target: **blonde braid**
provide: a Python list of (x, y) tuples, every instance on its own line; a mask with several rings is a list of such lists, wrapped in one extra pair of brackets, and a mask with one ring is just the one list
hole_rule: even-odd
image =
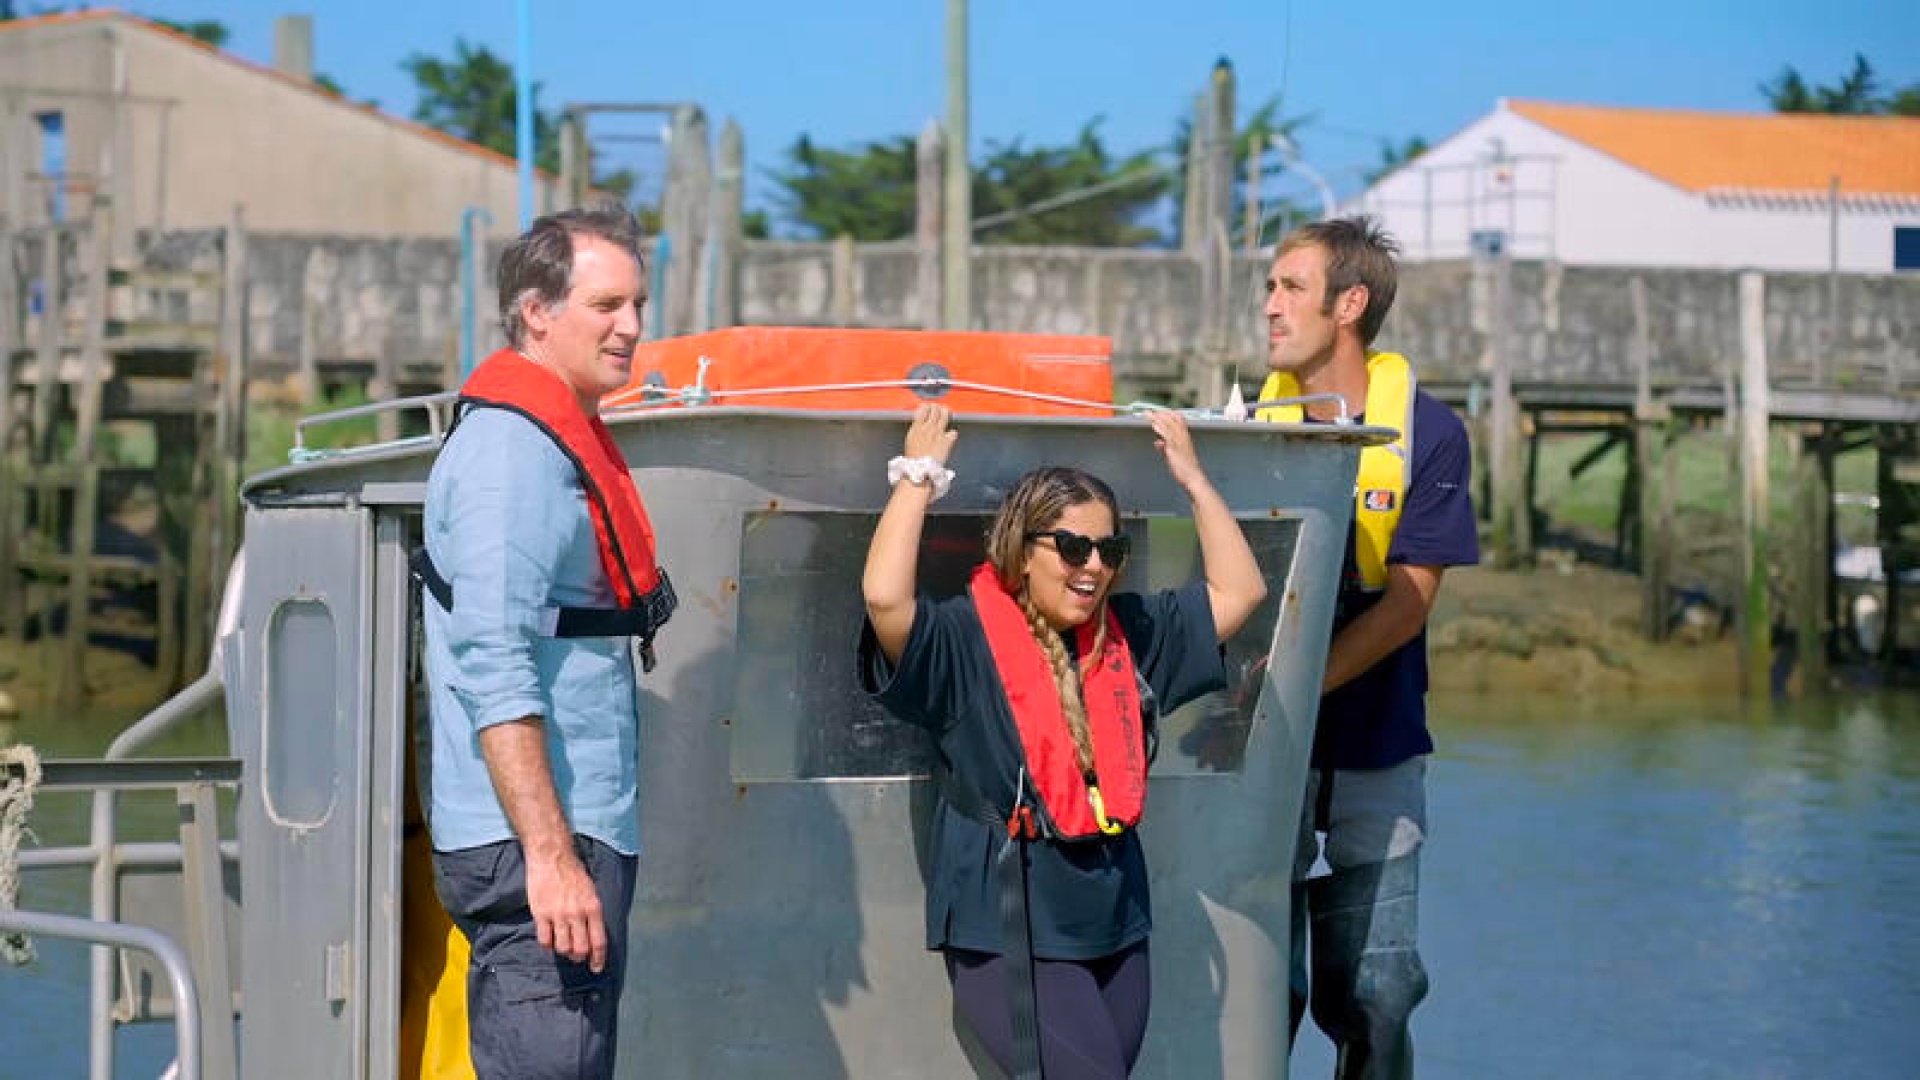
[(1079, 674), (1070, 660), (1060, 635), (1051, 628), (1033, 602), (1027, 590), (1023, 588), (1017, 595), (1032, 633), (1044, 652), (1053, 670), (1062, 711), (1075, 747), (1077, 763), (1083, 775), (1095, 773), (1094, 754), (1087, 716), (1081, 694)]

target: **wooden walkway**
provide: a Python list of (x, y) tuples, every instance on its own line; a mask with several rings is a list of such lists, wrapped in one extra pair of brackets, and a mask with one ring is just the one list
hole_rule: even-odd
[[(1884, 631), (1876, 663), (1896, 678), (1919, 642), (1902, 639), (1903, 607), (1914, 598), (1902, 596), (1901, 577), (1920, 571), (1920, 395), (1787, 384), (1746, 389), (1759, 405), (1758, 413), (1742, 415), (1739, 390), (1713, 384), (1620, 385), (1523, 382), (1511, 386), (1511, 441), (1526, 443), (1525, 457), (1508, 470), (1510, 490), (1501, 493), (1488, 482), (1498, 564), (1519, 566), (1532, 560), (1539, 442), (1546, 435), (1579, 433), (1604, 437), (1573, 469), (1576, 476), (1617, 448), (1627, 457), (1615, 547), (1641, 574), (1645, 634), (1658, 641), (1667, 634), (1674, 561), (1672, 440), (1703, 418), (1723, 418), (1742, 446), (1739, 480), (1742, 529), (1737, 547), (1747, 588), (1735, 604), (1750, 692), (1765, 693), (1777, 629), (1786, 628), (1795, 644), (1797, 666), (1811, 679), (1823, 679), (1835, 651), (1836, 632), (1850, 621), (1834, 575), (1834, 458), (1869, 447), (1876, 451), (1876, 537), (1885, 569)], [(1433, 396), (1470, 414), (1483, 457), (1497, 460), (1502, 451), (1492, 421), (1494, 396), (1489, 383), (1436, 380), (1421, 384)], [(1783, 428), (1792, 440), (1794, 503), (1806, 512), (1785, 535), (1771, 536), (1766, 506), (1770, 448)], [(1796, 585), (1786, 591), (1789, 610), (1774, 613), (1770, 570), (1783, 564)], [(1500, 504), (1508, 506), (1502, 530)]]

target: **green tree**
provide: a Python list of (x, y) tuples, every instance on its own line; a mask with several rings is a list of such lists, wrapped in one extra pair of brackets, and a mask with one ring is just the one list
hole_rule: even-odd
[(1411, 136), (1397, 143), (1387, 139), (1381, 143), (1379, 164), (1365, 173), (1364, 184), (1371, 186), (1389, 174), (1405, 166), (1431, 148), (1425, 139), (1419, 136)]
[(1759, 84), (1759, 91), (1775, 111), (1782, 113), (1817, 113), (1851, 115), (1895, 114), (1900, 115), (1920, 115), (1920, 82), (1910, 84), (1885, 97), (1879, 95), (1879, 77), (1863, 54), (1855, 54), (1853, 68), (1834, 85), (1810, 85), (1795, 68), (1788, 66), (1772, 80)]
[[(1132, 245), (1158, 240), (1158, 231), (1139, 221), (1168, 188), (1164, 172), (1149, 152), (1118, 159), (1105, 148), (1095, 119), (1067, 146), (1029, 148), (1017, 142), (989, 145), (985, 158), (973, 167), (972, 207), (982, 243)], [(809, 235), (824, 239), (846, 234), (861, 242), (896, 240), (912, 235), (916, 210), (917, 142), (911, 136), (898, 136), (842, 150), (818, 147), (804, 135), (786, 151), (786, 164), (769, 175), (781, 187), (777, 199), (783, 218)]]
[(895, 240), (912, 233), (915, 219), (916, 141), (909, 135), (880, 140), (847, 151), (816, 147), (804, 134), (785, 152), (786, 166), (768, 174), (782, 189), (776, 197), (785, 218), (815, 237), (825, 239), (847, 234), (860, 242)]
[[(1229, 222), (1229, 238), (1236, 244), (1243, 244), (1246, 200), (1262, 193), (1249, 191), (1246, 184), (1247, 162), (1252, 155), (1260, 154), (1262, 186), (1286, 173), (1287, 165), (1278, 155), (1270, 154), (1276, 137), (1297, 142), (1298, 132), (1312, 122), (1311, 114), (1283, 117), (1281, 99), (1276, 96), (1260, 104), (1237, 130), (1233, 140), (1233, 207)], [(1288, 198), (1269, 200), (1262, 197), (1258, 225), (1261, 239), (1276, 237), (1293, 221), (1310, 219), (1303, 208)], [(1184, 167), (1193, 139), (1191, 119), (1182, 116), (1177, 122), (1171, 148), (1175, 162), (1181, 164), (1170, 184), (1170, 193), (1176, 206), (1184, 206), (1187, 174)], [(1185, 243), (1178, 233), (1184, 222), (1176, 220), (1175, 243)]]
[(224, 24), (216, 20), (201, 20), (181, 21), (162, 19), (153, 19), (156, 23), (216, 48), (223, 48), (230, 37), (230, 31)]
[(1159, 230), (1141, 221), (1171, 188), (1168, 171), (1150, 150), (1116, 160), (1099, 137), (1099, 118), (1085, 124), (1073, 142), (1065, 146), (1026, 149), (1018, 142), (990, 145), (986, 159), (975, 169), (972, 182), (972, 204), (980, 241), (989, 243), (1138, 246), (1162, 240)]
[[(410, 54), (402, 63), (402, 69), (415, 80), (419, 93), (413, 119), (465, 140), (511, 156), (515, 153), (517, 89), (512, 67), (487, 49), (457, 38), (452, 58), (446, 60), (420, 53)], [(534, 141), (536, 166), (552, 171), (559, 168), (558, 124), (555, 117), (537, 106), (540, 85), (534, 84)]]

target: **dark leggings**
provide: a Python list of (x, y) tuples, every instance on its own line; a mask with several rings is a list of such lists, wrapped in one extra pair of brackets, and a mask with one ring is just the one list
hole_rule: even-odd
[[(1151, 993), (1151, 975), (1147, 942), (1142, 941), (1115, 954), (1089, 961), (1035, 960), (1035, 978), (1042, 1061), (1047, 1080), (1124, 1080), (1138, 1057), (1148, 1016)], [(957, 1005), (962, 1016), (1003, 1071), (1012, 1072), (1013, 1048), (1007, 965), (1000, 955), (948, 948), (945, 955)]]

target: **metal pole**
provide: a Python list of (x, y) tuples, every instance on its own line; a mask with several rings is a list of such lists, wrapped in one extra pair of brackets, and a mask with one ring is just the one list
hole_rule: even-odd
[(532, 34), (531, 0), (518, 0), (518, 43), (516, 73), (516, 151), (518, 166), (518, 203), (520, 228), (524, 232), (530, 225), (533, 217), (534, 197), (533, 169), (534, 165), (534, 126), (531, 42)]
[(947, 149), (945, 173), (943, 276), (943, 323), (947, 329), (964, 330), (971, 326), (970, 288), (971, 208), (968, 107), (969, 103), (968, 43), (969, 23), (967, 0), (947, 0)]

